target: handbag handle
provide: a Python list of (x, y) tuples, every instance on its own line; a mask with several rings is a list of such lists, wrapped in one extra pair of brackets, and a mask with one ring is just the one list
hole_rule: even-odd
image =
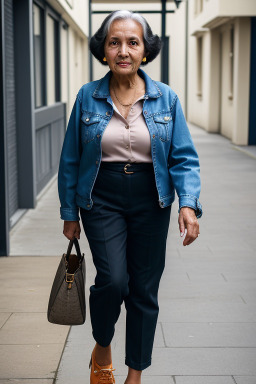
[(71, 252), (73, 245), (74, 243), (75, 245), (75, 246), (78, 258), (79, 258), (80, 261), (82, 257), (81, 254), (79, 243), (77, 238), (73, 238), (75, 239), (71, 239), (69, 243), (66, 256), (66, 260), (69, 261), (69, 256)]

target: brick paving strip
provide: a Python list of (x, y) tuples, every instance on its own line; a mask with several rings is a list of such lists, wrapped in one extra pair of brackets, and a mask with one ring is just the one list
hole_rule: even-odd
[[(250, 148), (250, 154), (246, 154), (247, 147), (238, 150), (225, 138), (216, 134), (209, 134), (201, 129), (189, 124), (194, 141), (200, 157), (202, 184), (200, 200), (205, 214), (199, 219), (201, 238), (185, 248), (179, 235), (177, 220), (178, 200), (174, 201), (167, 246), (166, 264), (159, 290), (159, 314), (151, 366), (143, 372), (142, 384), (256, 384), (256, 230), (255, 214), (256, 210), (255, 192), (256, 188), (256, 159), (250, 155), (256, 148)], [(92, 336), (88, 301), (90, 285), (94, 283), (95, 270), (86, 238), (83, 232), (80, 243), (81, 249), (86, 255), (87, 272), (86, 291), (87, 318), (84, 325), (70, 327), (51, 324), (47, 321), (46, 313), (50, 289), (61, 255), (65, 250), (68, 242), (62, 234), (62, 222), (59, 217), (59, 206), (56, 179), (39, 200), (36, 209), (28, 211), (13, 229), (11, 235), (11, 257), (0, 259), (1, 277), (0, 310), (0, 384), (15, 384), (19, 383), (34, 384), (66, 383), (89, 384), (89, 362), (91, 351), (95, 343)], [(117, 384), (123, 384), (128, 368), (124, 363), (125, 351), (125, 308), (123, 304), (112, 343), (113, 366)]]

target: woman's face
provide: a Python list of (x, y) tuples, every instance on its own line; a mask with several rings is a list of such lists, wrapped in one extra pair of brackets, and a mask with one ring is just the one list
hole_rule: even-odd
[(111, 25), (105, 41), (104, 50), (106, 59), (111, 71), (119, 75), (127, 75), (136, 73), (145, 55), (145, 48), (143, 40), (143, 28), (139, 23), (131, 19), (124, 19), (120, 20), (115, 20)]

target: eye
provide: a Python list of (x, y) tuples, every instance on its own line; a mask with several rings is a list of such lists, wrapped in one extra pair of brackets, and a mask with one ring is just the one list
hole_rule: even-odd
[(118, 43), (116, 41), (112, 41), (111, 43), (110, 41), (110, 46), (111, 44), (115, 45), (115, 43)]
[[(135, 41), (131, 41), (132, 45), (137, 45), (139, 44)], [(133, 44), (134, 43), (136, 44)]]

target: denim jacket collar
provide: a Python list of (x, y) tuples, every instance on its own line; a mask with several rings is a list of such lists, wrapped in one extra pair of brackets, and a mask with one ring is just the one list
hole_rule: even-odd
[[(153, 80), (146, 74), (147, 73), (140, 68), (138, 70), (138, 75), (142, 77), (145, 82), (146, 91), (145, 94), (145, 98), (157, 98), (163, 95), (162, 94), (162, 93), (154, 80)], [(109, 86), (109, 82), (111, 77), (112, 71), (110, 70), (100, 81), (93, 94), (93, 97), (98, 98), (108, 98), (110, 95)]]

